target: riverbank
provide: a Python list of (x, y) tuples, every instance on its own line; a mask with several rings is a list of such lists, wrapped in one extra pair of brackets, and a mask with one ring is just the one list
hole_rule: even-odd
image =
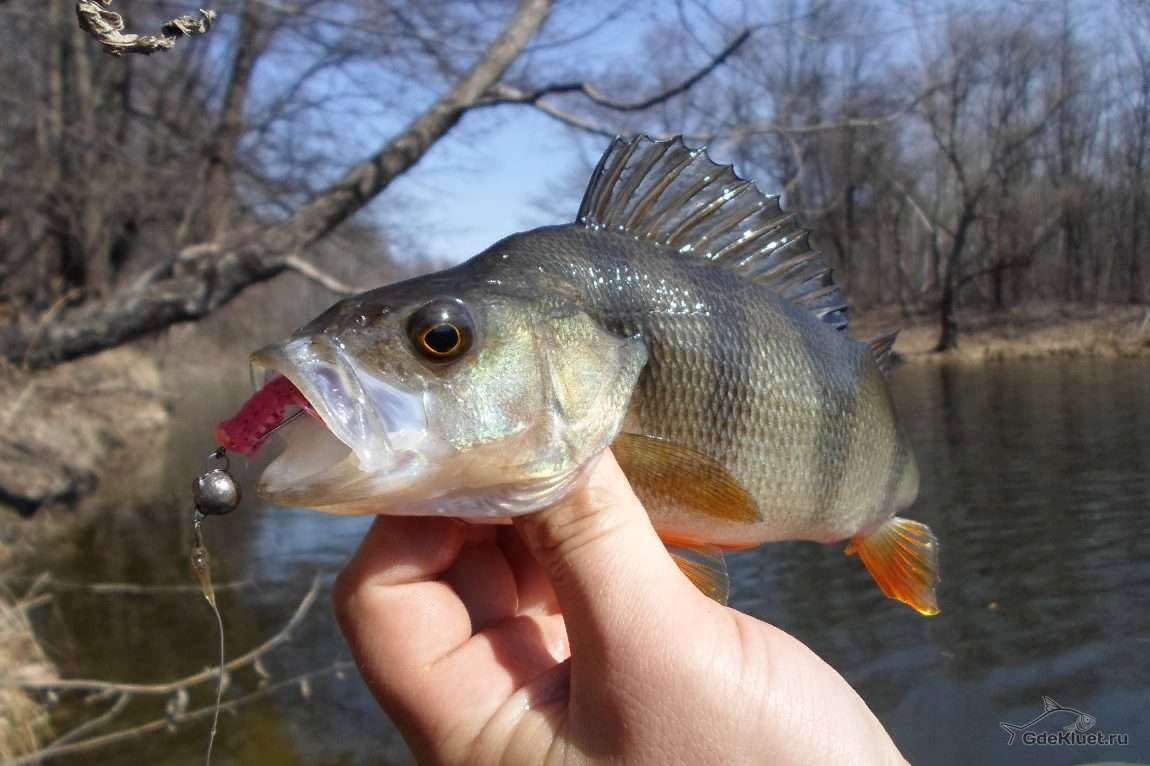
[(165, 453), (171, 412), (154, 356), (140, 349), (123, 348), (32, 373), (7, 368), (0, 376), (0, 502), (0, 510), (8, 519), (0, 520), (0, 561), (5, 549), (20, 548), (29, 541), (13, 522), (51, 507), (63, 515), (78, 514), (92, 497), (106, 496), (121, 504), (148, 502), (161, 490), (163, 479), (162, 462), (154, 458)]
[(996, 361), (1054, 356), (1092, 355), (1110, 358), (1150, 354), (1150, 306), (1125, 305), (1075, 306), (1032, 304), (996, 312), (979, 310), (959, 311), (959, 339), (957, 347), (941, 353), (934, 351), (939, 337), (938, 317), (935, 313), (906, 316), (898, 307), (882, 307), (861, 311), (852, 323), (852, 334), (860, 339), (899, 328), (895, 350), (907, 364), (974, 364)]

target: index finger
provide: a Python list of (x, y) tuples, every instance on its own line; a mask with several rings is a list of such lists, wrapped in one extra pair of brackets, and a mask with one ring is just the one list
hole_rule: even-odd
[(518, 576), (511, 550), (493, 527), (465, 525), (439, 518), (399, 518), (378, 517), (351, 561), (339, 577), (333, 595), (339, 622), (367, 685), (416, 751), (439, 752), (466, 747), (511, 695), (566, 656), (566, 639), (561, 617), (541, 609), (529, 586), (532, 579)]

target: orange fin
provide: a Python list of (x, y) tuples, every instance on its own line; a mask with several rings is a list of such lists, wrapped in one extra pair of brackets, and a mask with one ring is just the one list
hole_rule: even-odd
[(716, 547), (703, 545), (681, 546), (673, 546), (668, 545), (667, 549), (677, 565), (690, 581), (705, 595), (721, 604), (726, 605), (730, 594), (730, 583), (728, 571), (722, 551)]
[(939, 581), (938, 542), (927, 525), (895, 516), (891, 518), (867, 536), (852, 538), (846, 550), (847, 555), (857, 553), (883, 593), (888, 597), (908, 604), (924, 615), (931, 616), (939, 613), (935, 590)]
[(761, 522), (761, 514), (753, 498), (720, 462), (698, 451), (653, 437), (624, 432), (619, 434), (612, 446), (612, 451), (621, 468), (649, 510), (655, 509), (665, 504), (688, 508), (713, 518), (749, 524)]

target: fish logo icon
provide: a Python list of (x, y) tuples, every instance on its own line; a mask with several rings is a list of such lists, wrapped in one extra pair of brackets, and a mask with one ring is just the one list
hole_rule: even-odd
[(1068, 734), (1079, 733), (1084, 733), (1094, 728), (1097, 722), (1095, 717), (1074, 708), (1062, 705), (1049, 696), (1042, 696), (1042, 712), (1030, 721), (1018, 725), (1004, 722), (1000, 722), (1000, 726), (1009, 736), (1008, 745), (1013, 745), (1020, 734), (1030, 729), (1046, 719), (1059, 714), (1065, 714), (1073, 717), (1060, 729)]

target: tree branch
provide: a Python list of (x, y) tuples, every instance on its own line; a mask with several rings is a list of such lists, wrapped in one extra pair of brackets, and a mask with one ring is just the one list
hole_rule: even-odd
[(21, 323), (0, 331), (0, 352), (6, 359), (36, 367), (89, 354), (127, 342), (177, 323), (202, 318), (229, 302), (247, 287), (275, 276), (290, 268), (284, 257), (299, 253), (361, 209), (399, 176), (418, 163), (432, 145), (449, 132), (467, 111), (481, 105), (484, 98), (540, 29), (552, 8), (552, 0), (523, 0), (506, 26), (465, 75), (444, 95), (368, 159), (351, 167), (344, 176), (312, 199), (285, 221), (270, 225), (246, 241), (221, 243), (216, 253), (172, 266), (174, 274), (127, 285), (100, 299), (93, 299), (66, 313), (41, 332)]
[(353, 294), (358, 291), (353, 287), (325, 272), (303, 258), (295, 255), (286, 255), (281, 260), (286, 268), (295, 272), (307, 279), (342, 297)]
[[(592, 84), (551, 86), (530, 92), (501, 82), (493, 87), (483, 106), (502, 105), (506, 104), (530, 106), (563, 124), (590, 134), (614, 139), (618, 131), (562, 109), (545, 97), (554, 93), (576, 91), (586, 93), (598, 106), (623, 111), (654, 106), (681, 92), (678, 85), (643, 101), (630, 103), (606, 100)], [(721, 139), (739, 139), (759, 135), (801, 135), (837, 130), (878, 128), (892, 123), (916, 109), (921, 102), (937, 89), (932, 85), (905, 104), (885, 114), (871, 117), (828, 120), (812, 124), (792, 126), (766, 121), (751, 122), (723, 132), (666, 134), (651, 132), (652, 137), (660, 139), (681, 135), (685, 140), (701, 143), (708, 143)], [(713, 62), (687, 80), (693, 84), (718, 64)]]
[(581, 93), (595, 105), (616, 111), (641, 111), (657, 105), (685, 92), (717, 68), (751, 37), (751, 29), (744, 29), (703, 67), (679, 83), (646, 99), (630, 102), (613, 99), (605, 95), (594, 85), (584, 81), (553, 84), (529, 91), (506, 85), (497, 86), (493, 95), (498, 103), (525, 103), (537, 106), (545, 96), (567, 93)]
[[(220, 676), (221, 667), (215, 666), (176, 681), (150, 684), (121, 683), (83, 679), (67, 679), (39, 682), (18, 682), (10, 685), (28, 691), (46, 690), (57, 691), (81, 691), (112, 694), (153, 695), (168, 695)], [(289, 619), (279, 631), (258, 646), (227, 662), (221, 670), (225, 673), (252, 664), (270, 651), (289, 640), (292, 632), (302, 620), (319, 595), (321, 580), (318, 576), (313, 579), (311, 587)]]
[[(46, 758), (88, 751), (115, 744), (167, 729), (180, 724), (187, 724), (209, 719), (216, 711), (214, 703), (181, 714), (174, 718), (161, 718), (133, 727), (90, 737), (76, 741), (56, 742), (38, 751), (6, 762), (6, 766), (39, 766)], [(331, 673), (342, 679), (344, 672), (356, 668), (352, 660), (335, 661), (325, 667), (263, 686), (245, 695), (222, 702), (219, 707), (219, 712), (231, 712), (244, 705), (289, 687), (295, 686), (303, 690), (309, 687), (311, 680)]]
[[(304, 685), (314, 675), (339, 669), (345, 663), (334, 663), (328, 668), (269, 685), (264, 685), (268, 677), (262, 666), (263, 657), (277, 647), (290, 640), (292, 633), (316, 601), (321, 590), (322, 578), (316, 574), (309, 589), (283, 627), (275, 634), (258, 646), (220, 667), (216, 666), (171, 682), (150, 684), (117, 683), (96, 680), (68, 679), (41, 682), (0, 680), (0, 687), (20, 688), (26, 691), (56, 692), (75, 691), (94, 693), (98, 698), (114, 698), (113, 703), (99, 715), (73, 728), (42, 749), (16, 760), (14, 764), (35, 764), (48, 757), (87, 750), (142, 735), (177, 723), (194, 721), (211, 715), (216, 706), (210, 705), (190, 712), (186, 711), (189, 688), (223, 675), (226, 684), (229, 672), (250, 665), (262, 679), (261, 688), (250, 694), (221, 703), (220, 710), (228, 710), (290, 684)], [(133, 698), (140, 696), (170, 696), (168, 716), (143, 725), (104, 734), (91, 734), (117, 718)], [(47, 578), (38, 578), (38, 582), (47, 582)]]

